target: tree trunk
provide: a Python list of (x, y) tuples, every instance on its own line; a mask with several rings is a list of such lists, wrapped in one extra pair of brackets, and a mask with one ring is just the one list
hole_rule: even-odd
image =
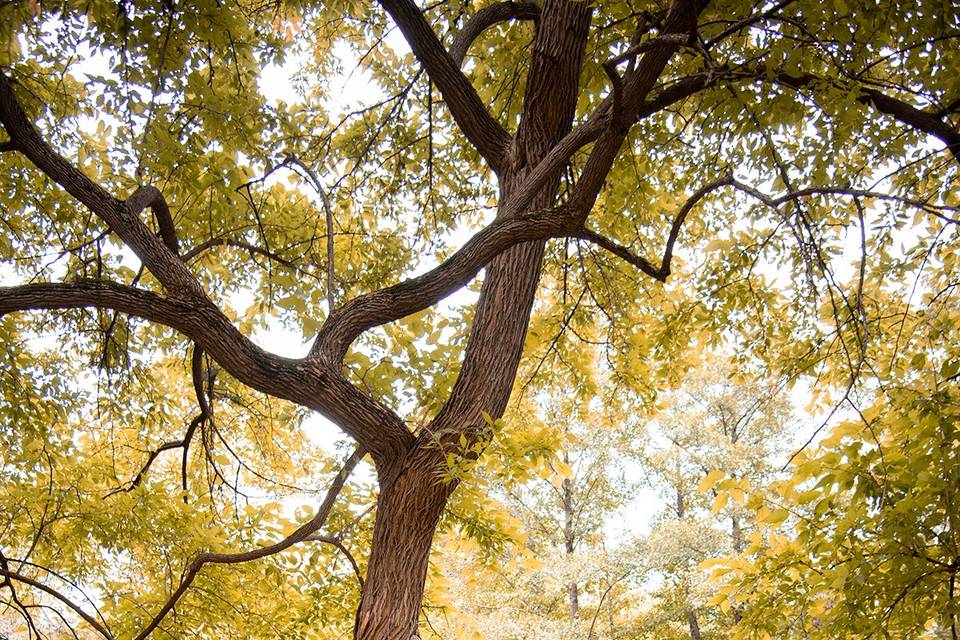
[[(744, 543), (742, 530), (738, 516), (734, 515), (731, 518), (731, 530), (733, 549), (738, 554), (742, 553), (745, 547)], [(738, 606), (734, 605), (732, 608), (732, 614), (735, 623), (739, 623), (742, 617), (742, 615)]]
[(701, 640), (701, 635), (698, 620), (695, 613), (691, 610), (688, 614), (688, 620), (691, 640)]
[[(497, 419), (504, 413), (515, 379), (540, 274), (545, 242), (537, 241), (519, 244), (499, 255), (488, 265), (459, 376), (448, 401), (401, 464), (379, 470), (381, 489), (367, 574), (356, 622), (355, 640), (409, 640), (418, 637), (418, 621), (431, 544), (437, 524), (455, 483), (440, 484), (439, 474), (448, 452), (459, 452), (459, 435), (473, 442), (485, 427), (484, 412)], [(543, 157), (573, 127), (579, 80), (592, 10), (587, 3), (568, 0), (545, 0), (534, 43), (521, 121), (512, 149), (509, 168), (500, 177), (501, 199), (503, 203)], [(533, 210), (555, 204), (561, 175), (558, 171), (535, 196), (528, 207)]]
[(437, 450), (423, 447), (411, 452), (401, 470), (392, 478), (382, 478), (371, 551), (360, 607), (357, 613), (355, 635), (356, 640), (409, 640), (417, 635), (420, 608), (428, 566), (429, 552), (438, 521), (448, 498), (455, 486), (454, 482), (443, 483), (438, 475), (442, 461)]
[[(576, 545), (576, 537), (574, 525), (574, 506), (573, 483), (572, 478), (565, 478), (562, 482), (564, 525), (564, 542), (565, 554), (569, 557), (574, 553)], [(575, 627), (579, 612), (579, 600), (578, 585), (575, 580), (568, 583), (568, 604), (570, 616), (571, 628)], [(565, 452), (563, 462), (569, 465), (569, 458)]]

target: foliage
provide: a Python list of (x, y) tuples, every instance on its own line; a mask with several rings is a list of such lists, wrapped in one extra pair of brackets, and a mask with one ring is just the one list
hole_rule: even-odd
[[(956, 635), (957, 315), (959, 24), (956, 9), (938, 0), (902, 2), (597, 1), (579, 47), (584, 63), (564, 96), (552, 96), (528, 71), (554, 53), (537, 40), (548, 13), (575, 15), (587, 5), (561, 0), (532, 3), (543, 19), (499, 21), (473, 39), (460, 71), (444, 49), (489, 2), (409, 3), (310, 0), (0, 2), (0, 277), (0, 634), (131, 638), (153, 636), (333, 638), (358, 628), (355, 613), (405, 577), (414, 628), (427, 561), (392, 574), (374, 553), (413, 531), (425, 558), (437, 525), (439, 549), (476, 555), (475, 583), (498, 594), (511, 583), (534, 595), (510, 606), (536, 610), (562, 586), (584, 580), (584, 616), (592, 615), (613, 577), (641, 553), (583, 555), (538, 569), (533, 560), (559, 544), (550, 494), (592, 468), (611, 471), (636, 443), (625, 435), (712, 349), (734, 352), (734, 369), (785, 384), (807, 383), (833, 434), (793, 461), (792, 478), (767, 489), (744, 479), (768, 476), (766, 439), (728, 447), (711, 429), (688, 434), (695, 456), (647, 456), (646, 463), (706, 517), (706, 507), (762, 524), (746, 554), (715, 566), (725, 584), (710, 614), (723, 629), (737, 612), (736, 634), (834, 637)], [(608, 591), (630, 619), (620, 630), (636, 637), (702, 600), (684, 581), (702, 554), (661, 564), (675, 579), (653, 599), (630, 581)], [(581, 143), (560, 154), (536, 206), (519, 198), (557, 140), (529, 139), (562, 97), (572, 102), (568, 125)], [(583, 496), (575, 555), (595, 550), (602, 522), (633, 487), (611, 472), (600, 495)], [(314, 414), (319, 411), (370, 455), (326, 514), (321, 508), (349, 447), (320, 446), (335, 431)], [(528, 270), (528, 298), (513, 302), (522, 278), (495, 285), (493, 264), (514, 254), (520, 237), (545, 249)], [(444, 568), (433, 562), (420, 634), (443, 599)], [(256, 552), (285, 539), (290, 545), (252, 561), (195, 563), (206, 554)], [(714, 531), (702, 523), (656, 533), (647, 548)], [(531, 514), (495, 493), (508, 486), (528, 486)], [(384, 507), (405, 492), (425, 497), (423, 510)], [(596, 433), (612, 437), (616, 446), (578, 460), (577, 447), (597, 451)], [(382, 522), (397, 512), (427, 514), (407, 528)], [(279, 328), (311, 344), (269, 344)], [(450, 607), (477, 605), (457, 582)], [(692, 491), (707, 475), (718, 497)], [(692, 31), (666, 19), (692, 14)], [(366, 88), (350, 96), (349, 76)]]
[[(917, 310), (898, 319), (905, 339), (900, 350), (883, 349), (876, 365), (893, 378), (866, 395), (862, 404), (850, 394), (842, 401), (851, 408), (850, 418), (837, 424), (814, 450), (801, 453), (794, 461), (790, 478), (774, 485), (774, 496), (752, 495), (747, 502), (767, 529), (756, 536), (745, 557), (716, 562), (713, 571), (727, 583), (716, 599), (742, 605), (746, 623), (742, 637), (951, 637), (957, 633), (957, 492), (960, 485), (960, 443), (956, 429), (958, 412), (957, 308), (941, 287), (943, 272), (933, 271)], [(953, 256), (953, 247), (933, 258)]]

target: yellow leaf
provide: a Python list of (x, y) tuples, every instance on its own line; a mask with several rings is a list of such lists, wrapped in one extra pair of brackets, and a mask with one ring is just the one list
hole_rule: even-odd
[(711, 511), (715, 514), (722, 510), (727, 503), (729, 498), (729, 493), (720, 493), (715, 498), (712, 506)]
[(703, 492), (709, 491), (711, 489), (725, 476), (724, 472), (719, 470), (715, 470), (708, 473), (703, 479), (698, 486), (698, 491)]

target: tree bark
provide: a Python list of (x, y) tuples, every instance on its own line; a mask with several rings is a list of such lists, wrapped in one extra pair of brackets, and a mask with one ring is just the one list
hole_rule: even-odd
[[(565, 552), (568, 557), (574, 553), (576, 544), (576, 534), (574, 526), (575, 511), (573, 497), (573, 479), (565, 478), (562, 482), (564, 522), (564, 541)], [(568, 600), (571, 628), (575, 627), (579, 612), (579, 591), (577, 582), (573, 580), (568, 585)], [(565, 454), (564, 462), (569, 465), (569, 459)]]
[(698, 620), (694, 611), (688, 611), (688, 620), (691, 640), (701, 640), (701, 635)]
[(374, 534), (360, 606), (357, 613), (355, 635), (358, 640), (409, 640), (417, 635), (420, 608), (428, 566), (429, 553), (435, 530), (444, 507), (455, 486), (453, 482), (444, 483), (438, 475), (441, 462), (437, 449), (419, 447), (410, 453), (398, 473), (392, 478), (382, 478)]
[[(473, 443), (487, 426), (482, 413), (499, 419), (507, 405), (519, 363), (540, 276), (545, 240), (519, 243), (496, 257), (488, 266), (460, 372), (448, 401), (400, 464), (379, 470), (381, 488), (370, 558), (355, 630), (356, 640), (410, 640), (417, 637), (418, 620), (432, 539), (442, 511), (456, 483), (440, 483), (440, 473), (448, 452), (458, 452), (460, 434)], [(579, 81), (592, 10), (587, 3), (568, 0), (546, 0), (534, 43), (520, 127), (511, 145), (508, 164), (500, 177), (500, 203), (505, 203), (539, 161), (572, 129)], [(529, 211), (551, 206), (557, 201), (560, 171), (555, 172), (527, 206)]]

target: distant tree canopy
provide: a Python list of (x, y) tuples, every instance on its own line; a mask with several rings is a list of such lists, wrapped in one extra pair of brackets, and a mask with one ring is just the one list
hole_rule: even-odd
[[(777, 499), (714, 475), (703, 489), (738, 490), (736, 502), (781, 533), (759, 538), (720, 571), (725, 614), (737, 616), (734, 633), (783, 637), (956, 636), (960, 466), (957, 433), (960, 114), (960, 16), (950, 2), (662, 0), (585, 2), (243, 1), (0, 2), (0, 275), (0, 615), (15, 635), (61, 637), (281, 637), (407, 640), (432, 633), (420, 614), (432, 543), (439, 528), (486, 541), (492, 554), (514, 521), (485, 516), (491, 498), (470, 485), (468, 469), (477, 459), (503, 463), (498, 473), (520, 479), (540, 468), (562, 469), (562, 439), (542, 414), (548, 397), (622, 421), (646, 409), (710, 349), (733, 351), (735, 375), (761, 375), (784, 387), (804, 379), (827, 418), (853, 416), (823, 446), (799, 455)], [(333, 422), (351, 443), (338, 456), (311, 443), (303, 421), (315, 411)], [(280, 353), (257, 337), (278, 324), (308, 342), (300, 354)], [(349, 73), (371, 85), (366, 102), (341, 94)], [(365, 455), (376, 468), (375, 483), (347, 479)], [(268, 99), (271, 81), (288, 76), (294, 100)]]

